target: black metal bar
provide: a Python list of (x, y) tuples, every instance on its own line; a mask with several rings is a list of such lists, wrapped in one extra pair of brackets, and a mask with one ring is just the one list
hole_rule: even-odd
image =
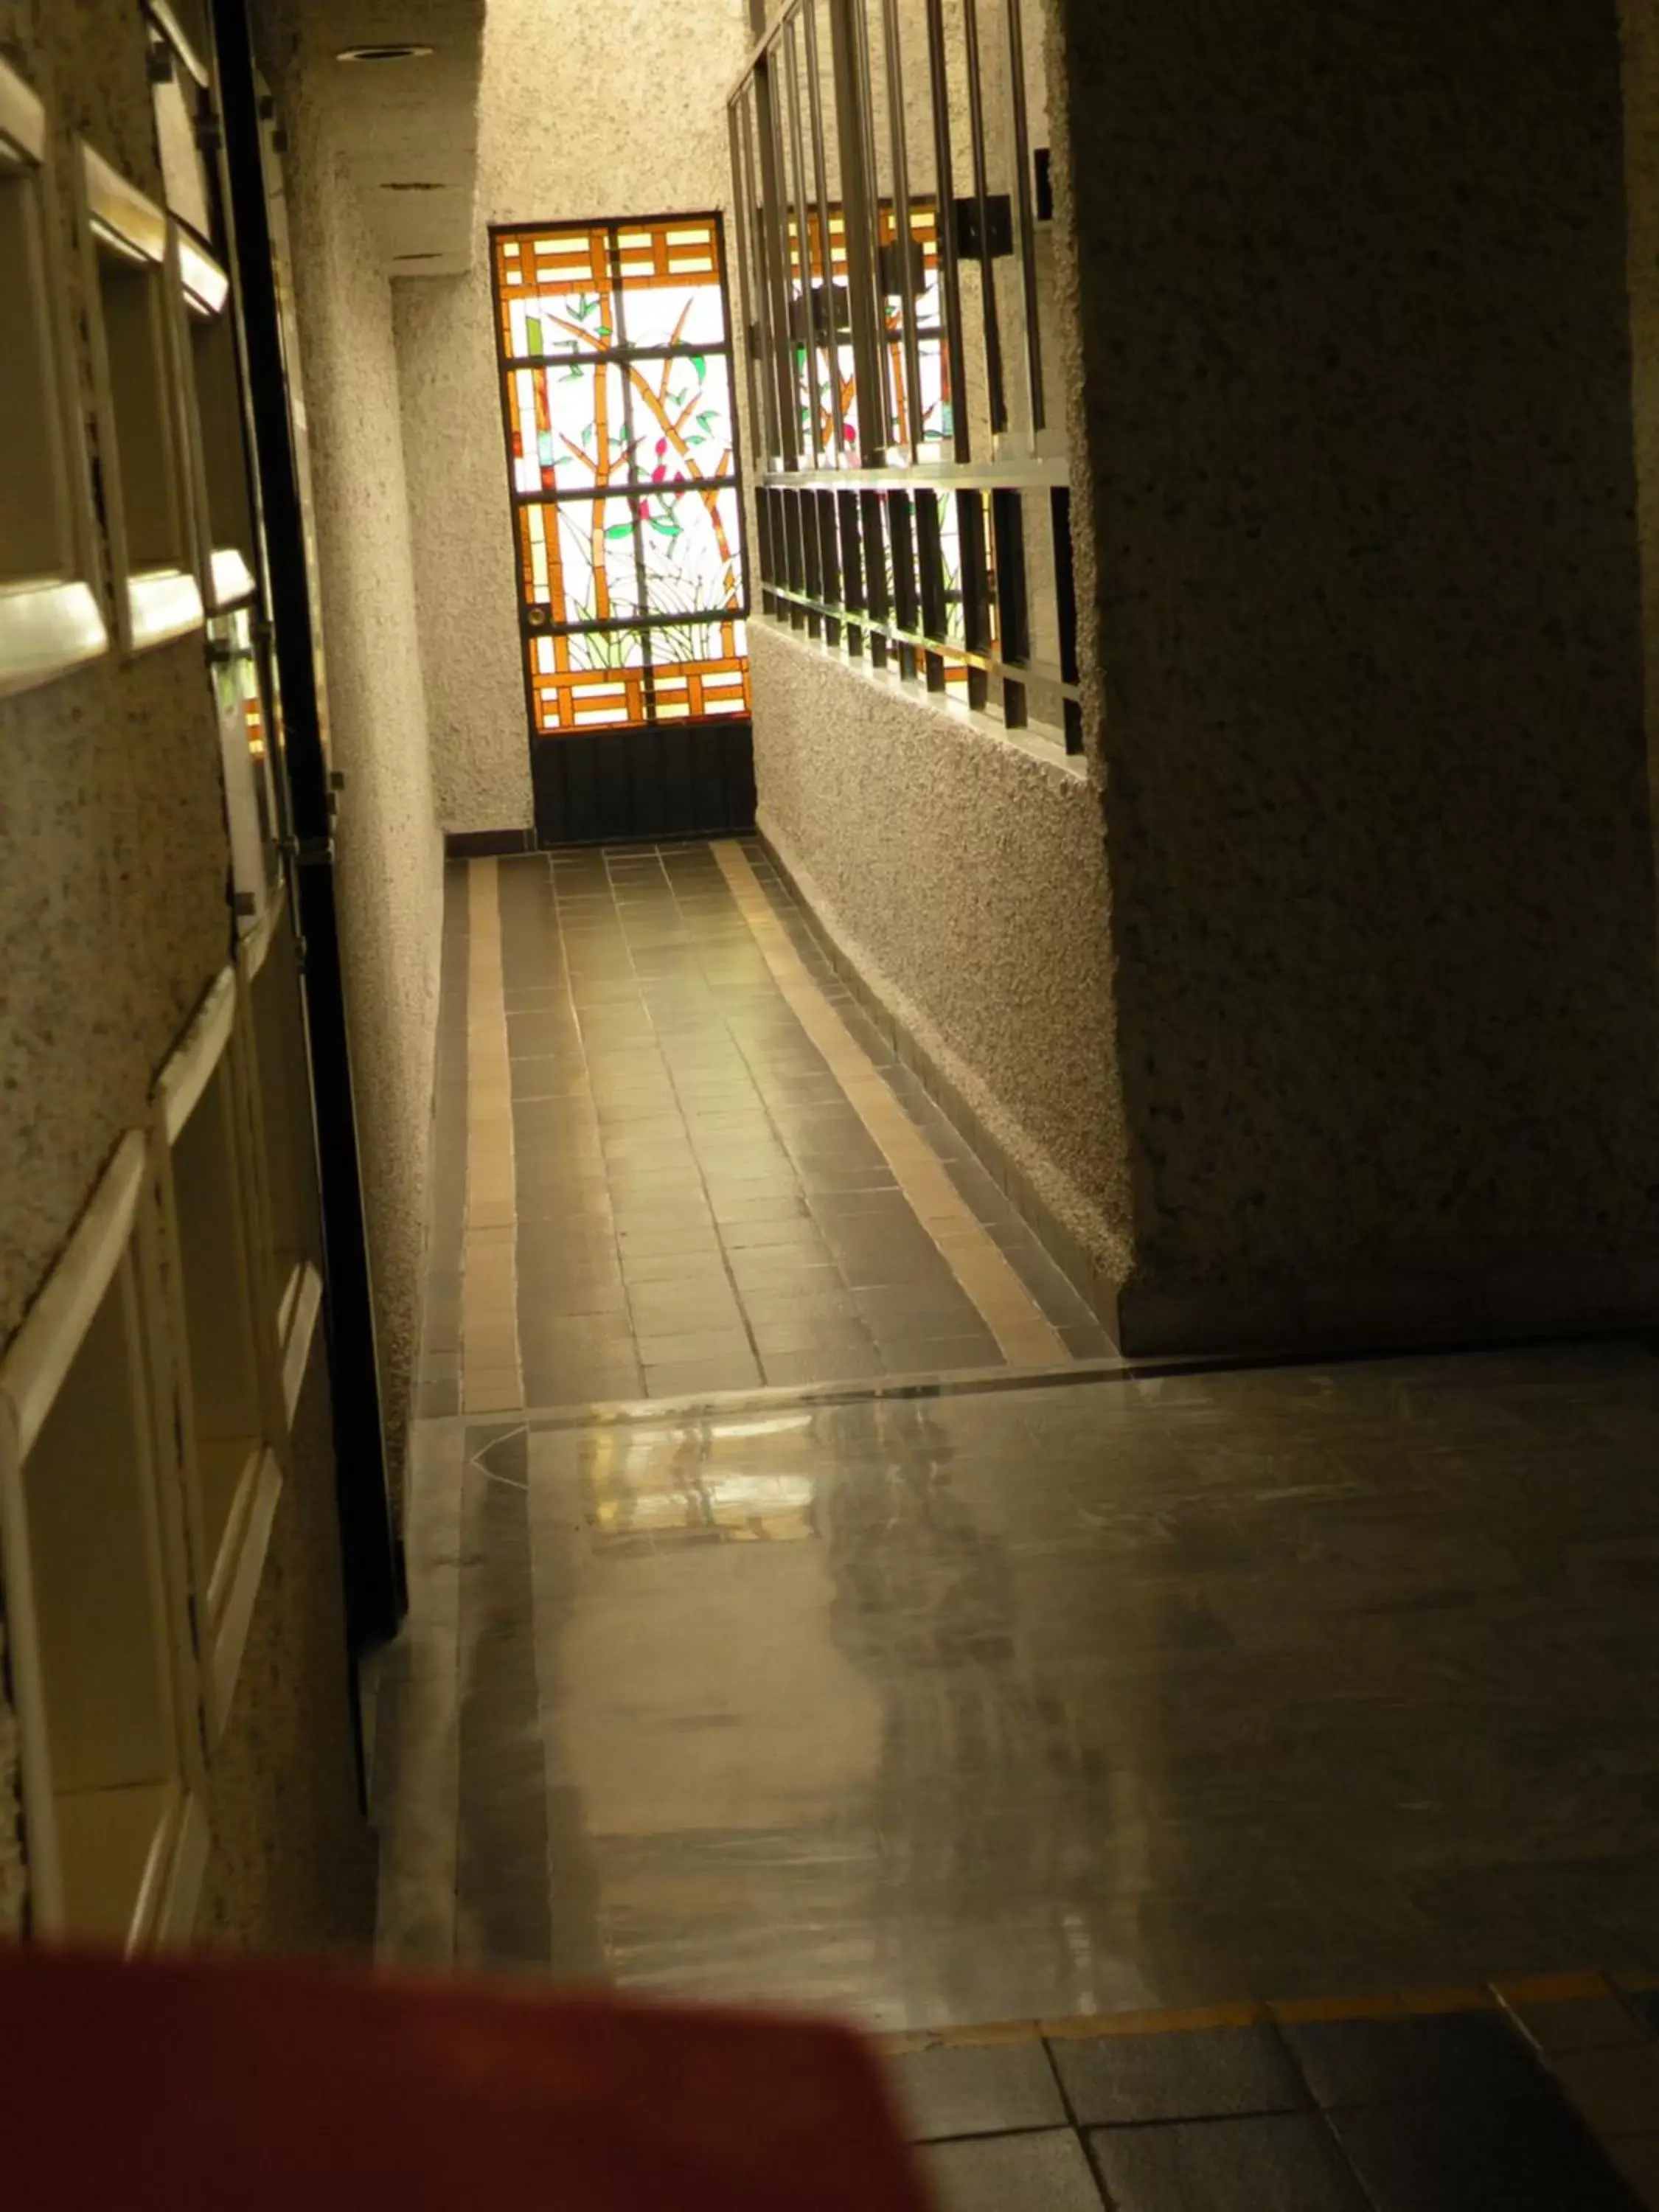
[[(854, 615), (843, 605), (831, 609), (817, 604), (819, 615), (834, 614), (848, 624), (857, 620), (871, 635), (884, 635), (896, 646), (912, 645), (920, 652), (935, 651), (951, 668), (978, 668), (1000, 683), (1012, 676), (1017, 682), (1042, 682), (1066, 696), (1076, 698), (1078, 687), (1063, 684), (1058, 665), (1036, 660), (1014, 668), (1005, 663), (995, 652), (975, 653), (955, 639), (934, 640), (921, 631), (908, 632), (888, 618), (878, 634), (874, 614)], [(813, 605), (805, 595), (780, 592), (781, 598), (799, 597), (804, 610)]]
[(994, 433), (1006, 429), (1007, 418), (1000, 339), (991, 249), (991, 223), (977, 8), (977, 0), (963, 0), (964, 47), (968, 74), (970, 133), (981, 281), (981, 301), (990, 423)]
[[(866, 606), (864, 581), (863, 549), (860, 540), (860, 497), (856, 492), (844, 489), (835, 495), (839, 531), (843, 600), (851, 617), (861, 616)], [(858, 621), (850, 619), (846, 632), (846, 644), (851, 657), (863, 656), (865, 631)]]
[[(947, 610), (939, 495), (924, 489), (915, 498), (915, 535), (919, 575), (922, 632), (931, 640), (944, 641), (947, 636)], [(937, 652), (929, 651), (924, 655), (927, 684), (930, 690), (943, 690), (945, 681), (943, 662)]]
[[(860, 136), (860, 171), (864, 182), (866, 246), (870, 275), (869, 307), (878, 372), (881, 433), (879, 443), (884, 459), (896, 440), (897, 424), (881, 274), (881, 192), (872, 107), (868, 91), (873, 82), (866, 0), (845, 0), (855, 45), (855, 67)], [(860, 410), (860, 425), (867, 430), (869, 410)]]
[(823, 410), (819, 403), (819, 383), (811, 289), (811, 260), (809, 233), (811, 209), (799, 106), (799, 80), (793, 17), (788, 17), (781, 26), (782, 54), (787, 85), (786, 159), (793, 182), (792, 217), (794, 230), (796, 262), (799, 275), (797, 322), (810, 430), (811, 449), (815, 460), (821, 459), (823, 452)]
[(908, 152), (901, 40), (897, 0), (882, 0), (889, 109), (889, 127), (893, 167), (895, 213), (894, 264), (899, 286), (906, 391), (903, 416), (908, 448), (914, 461), (919, 455), (921, 386), (920, 353), (911, 275), (912, 257), (915, 250), (908, 175)]
[[(914, 500), (908, 492), (896, 491), (886, 495), (885, 506), (890, 536), (893, 608), (898, 630), (915, 634), (923, 626), (918, 591)], [(918, 656), (913, 646), (901, 641), (897, 649), (901, 676), (908, 679), (916, 675)]]
[(867, 77), (862, 72), (864, 52), (858, 0), (831, 0), (830, 20), (847, 260), (849, 316), (852, 330), (860, 461), (886, 447), (884, 357), (881, 337), (869, 160)]
[[(607, 498), (632, 499), (639, 496), (737, 489), (740, 480), (736, 474), (704, 477), (668, 477), (659, 480), (637, 475), (613, 478), (602, 484), (568, 485), (525, 491), (509, 487), (509, 499), (514, 507), (589, 501)], [(711, 344), (708, 350), (711, 355), (718, 350)]]
[(337, 906), (329, 766), (323, 732), (301, 484), (297, 468), (260, 139), (259, 96), (246, 0), (215, 0), (214, 18), (257, 459), (260, 479), (284, 728), (283, 757), (295, 843), (293, 874), (304, 954), (304, 983), (321, 1203), (336, 1468), (349, 1637), (356, 1650), (392, 1635), (406, 1601), (399, 1544), (394, 1529), (386, 1469), (375, 1333)]
[[(811, 136), (817, 190), (822, 313), (827, 377), (830, 386), (835, 464), (839, 466), (846, 456), (846, 428), (841, 383), (838, 319), (833, 262), (826, 141), (821, 94), (821, 81), (817, 30), (817, 0), (802, 0), (799, 14), (804, 27)], [(815, 332), (819, 318), (813, 314)]]
[[(777, 349), (773, 332), (765, 240), (768, 216), (757, 172), (755, 85), (746, 83), (737, 103), (744, 173), (743, 179), (755, 292), (754, 321), (745, 330), (746, 351), (759, 355), (757, 385), (763, 399), (764, 431), (763, 449), (769, 460), (780, 463), (783, 459), (777, 382)], [(762, 424), (756, 425), (757, 442), (762, 439)]]
[(860, 536), (866, 600), (872, 625), (869, 634), (870, 656), (873, 668), (885, 668), (888, 656), (888, 641), (882, 629), (891, 616), (884, 495), (878, 490), (864, 489), (857, 493), (861, 524)]
[(1009, 88), (1018, 184), (1015, 202), (1018, 211), (1024, 308), (1025, 344), (1030, 386), (1031, 428), (1035, 434), (1045, 425), (1037, 275), (1035, 248), (1035, 224), (1028, 110), (1026, 95), (1021, 0), (1006, 0), (1009, 44)]
[(963, 336), (960, 282), (955, 221), (954, 167), (950, 129), (950, 83), (943, 0), (927, 0), (929, 64), (935, 147), (937, 227), (944, 313), (943, 341), (952, 417), (953, 449), (958, 462), (970, 459), (971, 434), (966, 398), (965, 355)]
[[(1057, 488), (1050, 494), (1060, 653), (1063, 682), (1074, 686), (1080, 683), (1078, 624), (1071, 519), (1071, 494), (1069, 489)], [(1075, 754), (1084, 751), (1082, 714), (1079, 702), (1068, 697), (1063, 704), (1066, 751)]]
[(727, 107), (728, 147), (738, 269), (738, 294), (741, 309), (742, 350), (750, 423), (757, 447), (763, 444), (763, 426), (754, 359), (755, 312), (752, 301), (749, 236), (750, 206), (740, 137), (738, 103), (734, 101)]
[(808, 599), (807, 627), (810, 636), (819, 637), (823, 633), (823, 618), (820, 610), (829, 596), (823, 589), (821, 561), (821, 547), (816, 491), (806, 491), (795, 495), (799, 508), (799, 537), (803, 566), (804, 588)]
[(689, 622), (720, 622), (740, 618), (744, 611), (741, 604), (680, 610), (671, 612), (651, 612), (562, 623), (534, 620), (536, 609), (530, 609), (526, 629), (531, 635), (551, 638), (678, 627)]
[(769, 55), (757, 62), (755, 73), (756, 121), (761, 174), (763, 239), (766, 246), (771, 300), (770, 325), (778, 410), (779, 450), (787, 469), (799, 465), (799, 390), (791, 358), (787, 249), (782, 225), (783, 200), (779, 125), (774, 88), (772, 56)]
[[(1029, 661), (1030, 655), (1029, 585), (1024, 542), (1023, 497), (1018, 491), (1003, 489), (992, 492), (991, 499), (995, 586), (996, 642), (1001, 661), (1018, 665)], [(1006, 676), (1001, 688), (1005, 725), (1009, 727), (1024, 727), (1029, 715), (1026, 685)]]
[[(971, 489), (956, 493), (965, 643), (975, 653), (988, 653), (993, 649), (994, 635), (983, 495)], [(969, 705), (983, 708), (988, 697), (988, 682), (983, 669), (970, 662), (968, 685)]]
[[(813, 495), (819, 547), (821, 593), (827, 607), (840, 607), (842, 603), (842, 586), (835, 493), (825, 489)], [(825, 639), (828, 645), (839, 646), (843, 625), (836, 617), (827, 617), (825, 623)]]

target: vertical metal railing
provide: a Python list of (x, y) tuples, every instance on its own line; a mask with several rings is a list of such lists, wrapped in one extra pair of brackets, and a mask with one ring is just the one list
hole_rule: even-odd
[[(1073, 752), (1083, 745), (1068, 467), (1046, 447), (1043, 224), (1051, 202), (1037, 187), (1048, 149), (1033, 147), (1023, 0), (1000, 0), (1003, 35), (990, 39), (982, 0), (790, 0), (767, 30), (732, 100), (730, 138), (738, 227), (749, 403), (769, 453), (757, 498), (762, 612), (843, 652), (999, 715), (1006, 729), (1048, 728)], [(977, 307), (964, 289), (964, 269), (977, 264)], [(937, 301), (937, 326), (921, 312), (921, 300)], [(958, 178), (964, 130), (969, 173)], [(925, 414), (948, 403), (949, 423)]]

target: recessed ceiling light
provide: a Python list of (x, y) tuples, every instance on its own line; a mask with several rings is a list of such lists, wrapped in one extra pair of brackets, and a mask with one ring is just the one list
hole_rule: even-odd
[(389, 62), (429, 57), (434, 52), (431, 45), (414, 43), (388, 43), (357, 46), (337, 51), (336, 59), (342, 62)]
[(434, 180), (383, 181), (379, 188), (386, 191), (402, 192), (427, 192), (438, 191), (446, 188), (441, 181)]

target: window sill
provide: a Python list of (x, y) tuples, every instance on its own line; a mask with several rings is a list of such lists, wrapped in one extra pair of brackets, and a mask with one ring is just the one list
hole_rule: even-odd
[(0, 589), (0, 696), (45, 684), (100, 655), (108, 647), (108, 634), (94, 594), (85, 582), (58, 580)]

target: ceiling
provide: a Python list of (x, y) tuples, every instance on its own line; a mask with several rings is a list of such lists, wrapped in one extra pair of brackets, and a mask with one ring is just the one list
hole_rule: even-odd
[[(289, 0), (281, 12), (297, 33), (307, 89), (327, 118), (334, 143), (357, 181), (390, 276), (408, 277), (457, 274), (470, 265), (477, 157), (477, 115), (485, 0)], [(404, 45), (430, 46), (430, 54), (413, 58), (342, 61), (337, 55), (352, 47)]]

